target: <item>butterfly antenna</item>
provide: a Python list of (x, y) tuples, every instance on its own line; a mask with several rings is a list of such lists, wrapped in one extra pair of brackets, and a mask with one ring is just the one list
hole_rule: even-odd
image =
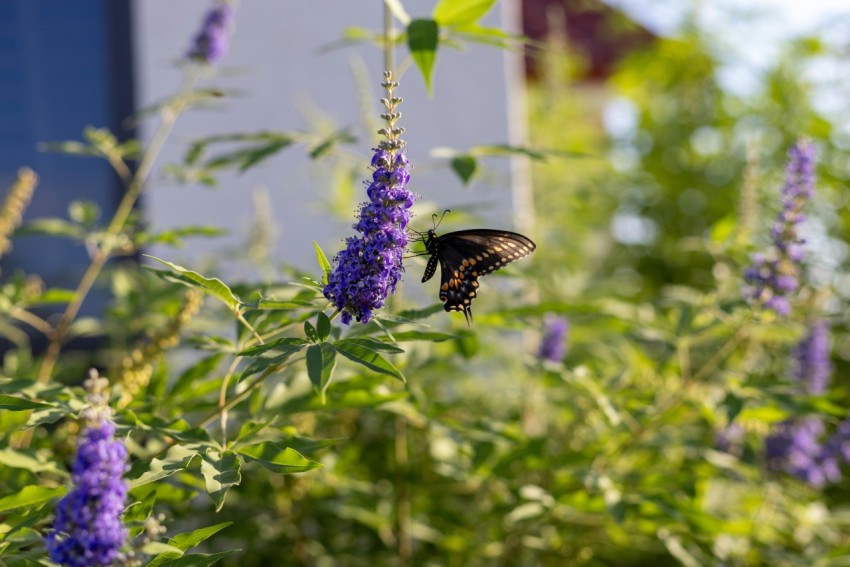
[(446, 214), (451, 212), (451, 210), (447, 209), (446, 209), (439, 218), (439, 220), (437, 220), (437, 215), (435, 212), (432, 216), (432, 223), (434, 223), (434, 230), (436, 230), (442, 222)]

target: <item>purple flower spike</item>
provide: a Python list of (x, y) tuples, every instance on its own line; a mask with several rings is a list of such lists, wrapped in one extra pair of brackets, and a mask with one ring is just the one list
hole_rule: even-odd
[(121, 442), (113, 439), (116, 426), (105, 418), (98, 422), (90, 425), (83, 431), (72, 468), (73, 488), (59, 501), (55, 513), (54, 530), (46, 538), (46, 545), (51, 560), (65, 567), (91, 567), (110, 566), (118, 557), (128, 535), (121, 519), (125, 504), (127, 488), (122, 476), (126, 470), (127, 450)]
[(233, 25), (235, 10), (230, 4), (220, 3), (213, 7), (206, 15), (201, 28), (195, 37), (192, 45), (186, 55), (191, 59), (196, 60), (207, 64), (214, 65), (223, 59), (229, 51), (230, 35)]
[(335, 256), (333, 269), (328, 276), (328, 282), (323, 291), (325, 296), (342, 314), (341, 319), (344, 324), (349, 324), (353, 318), (365, 324), (371, 319), (373, 310), (383, 307), (387, 296), (394, 293), (403, 273), (402, 259), (409, 243), (405, 229), (411, 218), (415, 195), (406, 188), (410, 179), (410, 162), (401, 150), (405, 144), (399, 137), (403, 130), (395, 125), (400, 115), (395, 108), (402, 100), (392, 94), (398, 83), (391, 81), (391, 75), (387, 73), (384, 85), (388, 96), (382, 100), (388, 111), (382, 116), (388, 124), (378, 132), (386, 137), (374, 151), (371, 164), (374, 170), (367, 188), (368, 202), (361, 205), (358, 220), (353, 227), (360, 234), (346, 239), (346, 247)]
[(823, 393), (829, 384), (832, 368), (830, 357), (829, 338), (829, 328), (824, 320), (816, 320), (811, 324), (808, 334), (798, 343), (793, 352), (791, 376), (803, 384), (808, 392), (812, 394)]
[(780, 424), (766, 440), (765, 445), (769, 468), (778, 471), (784, 471), (806, 482), (815, 488), (819, 488), (830, 482), (835, 482), (841, 478), (837, 457), (828, 445), (818, 442), (824, 431), (824, 424), (819, 418), (810, 417), (796, 421), (787, 421)]
[(790, 298), (800, 287), (800, 266), (803, 256), (803, 240), (799, 238), (797, 231), (798, 226), (805, 218), (803, 211), (807, 203), (814, 196), (814, 167), (815, 159), (814, 148), (810, 142), (800, 141), (790, 149), (785, 182), (782, 191), (782, 208), (771, 230), (772, 244), (767, 253), (753, 255), (753, 264), (744, 272), (744, 278), (747, 284), (744, 291), (745, 297), (755, 301), (783, 316), (790, 314)]
[(566, 354), (566, 341), (569, 328), (569, 321), (567, 318), (559, 317), (551, 313), (547, 313), (543, 320), (544, 326), (543, 333), (537, 355), (540, 360), (548, 360), (554, 362), (561, 362)]

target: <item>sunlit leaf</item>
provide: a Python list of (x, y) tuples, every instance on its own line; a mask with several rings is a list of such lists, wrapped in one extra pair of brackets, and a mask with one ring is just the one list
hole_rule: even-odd
[(183, 267), (149, 255), (144, 255), (169, 267), (172, 271), (171, 273), (152, 270), (159, 274), (169, 275), (173, 279), (191, 287), (197, 287), (207, 292), (211, 295), (219, 299), (231, 308), (235, 310), (240, 304), (240, 300), (231, 290), (227, 285), (217, 278), (207, 278), (196, 272), (187, 269)]
[(289, 447), (282, 447), (270, 441), (238, 449), (237, 452), (248, 460), (256, 462), (269, 470), (278, 474), (291, 474), (305, 472), (322, 466), (320, 463), (307, 459), (297, 451)]
[(215, 504), (216, 511), (220, 511), (224, 503), (227, 492), (231, 487), (239, 485), (241, 481), (241, 462), (235, 453), (231, 451), (219, 452), (215, 450), (208, 450), (204, 456), (201, 465), (201, 473), (204, 477), (207, 493)]
[(439, 24), (444, 26), (468, 24), (476, 22), (484, 16), (492, 7), (497, 0), (441, 0), (434, 9), (433, 17)]

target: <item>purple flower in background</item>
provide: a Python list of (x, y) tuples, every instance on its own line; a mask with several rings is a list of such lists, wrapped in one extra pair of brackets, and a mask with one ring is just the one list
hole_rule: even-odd
[(561, 362), (566, 354), (566, 341), (569, 328), (569, 322), (567, 318), (557, 316), (551, 313), (547, 313), (543, 321), (543, 332), (537, 355), (539, 359), (557, 362)]
[(823, 422), (815, 416), (796, 421), (787, 421), (779, 424), (765, 442), (766, 454), (769, 468), (776, 471), (784, 471), (797, 477), (814, 487), (819, 488), (829, 482), (835, 482), (841, 478), (837, 456), (826, 444), (822, 445), (819, 440), (824, 432)]
[(810, 142), (801, 140), (789, 150), (785, 183), (782, 190), (782, 208), (775, 221), (771, 232), (772, 244), (766, 253), (753, 255), (752, 264), (744, 273), (744, 278), (747, 284), (744, 291), (745, 297), (755, 301), (783, 316), (790, 312), (789, 296), (796, 292), (800, 285), (800, 263), (803, 257), (803, 241), (797, 233), (798, 226), (805, 218), (803, 211), (808, 201), (814, 196), (814, 166), (815, 160), (814, 147)]
[(233, 25), (235, 10), (230, 4), (220, 3), (215, 6), (206, 14), (201, 28), (195, 37), (187, 55), (191, 59), (210, 64), (214, 64), (222, 60), (227, 54), (229, 50), (229, 36)]
[(398, 83), (392, 81), (390, 73), (386, 73), (383, 85), (387, 92), (387, 98), (381, 100), (388, 110), (381, 116), (388, 124), (378, 132), (386, 137), (374, 151), (370, 166), (374, 168), (371, 182), (367, 189), (368, 202), (361, 205), (358, 222), (353, 226), (359, 234), (346, 239), (346, 247), (335, 256), (333, 269), (328, 275), (328, 282), (322, 292), (342, 314), (342, 323), (349, 324), (353, 318), (365, 324), (372, 318), (372, 311), (383, 306), (388, 294), (394, 293), (403, 273), (402, 259), (409, 243), (405, 229), (412, 215), (410, 210), (415, 200), (415, 195), (407, 189), (410, 176), (410, 164), (402, 149), (406, 143), (398, 137), (405, 131), (394, 124), (401, 115), (395, 110), (401, 99), (392, 95)]
[(115, 425), (106, 419), (100, 421), (89, 425), (81, 435), (76, 457), (72, 467), (73, 488), (59, 501), (55, 513), (54, 530), (46, 538), (46, 544), (51, 560), (66, 567), (110, 566), (118, 557), (128, 535), (120, 517), (124, 509), (127, 487), (122, 477), (126, 469), (127, 450), (120, 441), (114, 439)]
[(792, 361), (792, 377), (804, 384), (808, 393), (815, 394), (823, 393), (829, 384), (832, 368), (830, 357), (829, 340), (829, 329), (825, 321), (818, 319), (811, 324), (808, 334), (798, 343), (793, 352)]

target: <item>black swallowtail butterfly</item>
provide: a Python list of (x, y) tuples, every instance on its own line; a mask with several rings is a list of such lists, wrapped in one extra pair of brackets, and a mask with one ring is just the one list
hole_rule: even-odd
[(439, 295), (446, 311), (462, 311), (468, 324), (472, 316), (470, 305), (476, 296), (479, 285), (478, 278), (501, 268), (509, 263), (529, 255), (536, 247), (535, 243), (523, 235), (509, 231), (486, 229), (474, 229), (457, 231), (438, 236), (432, 228), (424, 240), (426, 251), (430, 256), (422, 279), (423, 283), (432, 278), (436, 271), (438, 261), (441, 269), (441, 283)]

